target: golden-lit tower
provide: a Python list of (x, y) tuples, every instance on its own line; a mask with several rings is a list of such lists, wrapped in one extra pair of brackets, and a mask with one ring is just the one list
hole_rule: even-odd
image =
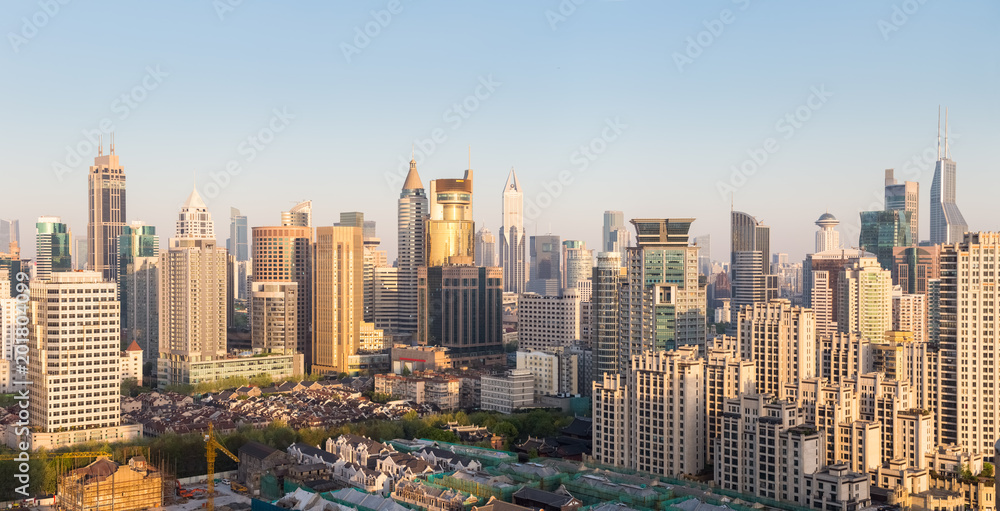
[(464, 179), (444, 179), (432, 180), (430, 186), (430, 218), (427, 222), (426, 239), (426, 267), (462, 264), (473, 265), (474, 255), (474, 225), (472, 213), (473, 173), (471, 168), (465, 171)]

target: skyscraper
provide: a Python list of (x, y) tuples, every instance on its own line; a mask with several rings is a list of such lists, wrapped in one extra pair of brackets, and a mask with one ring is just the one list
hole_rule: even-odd
[(935, 244), (947, 244), (961, 242), (964, 238), (964, 233), (968, 230), (968, 226), (956, 203), (957, 188), (956, 177), (957, 165), (950, 157), (948, 141), (948, 116), (946, 108), (944, 151), (942, 156), (940, 133), (940, 107), (938, 117), (938, 158), (935, 169), (931, 190), (930, 221), (930, 241)]
[(473, 173), (470, 169), (466, 171), (463, 179), (442, 179), (432, 180), (430, 186), (430, 217), (427, 223), (425, 245), (426, 267), (441, 266), (452, 264), (472, 264), (474, 260), (474, 225), (472, 213), (473, 205)]
[(593, 250), (587, 249), (585, 242), (578, 240), (565, 240), (562, 244), (562, 289), (579, 289), (582, 301), (590, 301), (591, 291), (587, 285), (591, 279), (594, 262)]
[(777, 297), (777, 279), (770, 272), (770, 228), (764, 225), (751, 215), (741, 212), (731, 211), (731, 264), (730, 268), (732, 287), (732, 306), (734, 311), (738, 311), (742, 306), (760, 302), (766, 302)]
[(86, 236), (78, 236), (72, 241), (74, 242), (73, 253), (73, 270), (86, 270), (88, 262), (88, 241)]
[(795, 307), (786, 299), (776, 299), (765, 303), (755, 303), (736, 312), (735, 324), (741, 359), (754, 361), (756, 366), (757, 386), (758, 393), (769, 393), (777, 396), (782, 394), (783, 385), (816, 376), (817, 368), (816, 360), (817, 346), (814, 314), (811, 309)]
[(698, 264), (699, 267), (698, 272), (707, 277), (712, 276), (711, 243), (711, 238), (709, 234), (693, 237), (694, 246), (695, 245), (699, 247)]
[(457, 365), (491, 365), (503, 362), (502, 270), (496, 267), (478, 267), (469, 265), (428, 266), (419, 269), (419, 316), (417, 341), (420, 345), (441, 346), (449, 348), (452, 362)]
[(426, 221), (429, 214), (429, 202), (418, 173), (415, 161), (411, 159), (409, 171), (403, 185), (398, 202), (398, 226), (397, 235), (398, 297), (396, 333), (411, 334), (417, 331), (417, 269), (426, 265), (425, 245), (426, 231)]
[(312, 201), (308, 200), (297, 204), (288, 211), (281, 212), (281, 226), (308, 227), (312, 227)]
[(911, 211), (900, 210), (892, 211), (866, 211), (860, 212), (861, 228), (859, 238), (859, 244), (861, 249), (875, 254), (883, 269), (890, 270), (894, 264), (894, 249), (898, 247), (907, 247), (913, 245), (911, 234)]
[(910, 211), (910, 218), (911, 241), (914, 246), (919, 243), (919, 183), (908, 181), (900, 184), (894, 177), (894, 169), (885, 169), (885, 211)]
[[(56, 272), (49, 280), (34, 282), (31, 287), (30, 314), (34, 328), (29, 329), (28, 375), (26, 379), (32, 382), (30, 404), (31, 445), (35, 448), (50, 447), (90, 441), (115, 442), (137, 438), (141, 433), (141, 426), (122, 426), (120, 420), (120, 382), (121, 378), (119, 306), (115, 298), (115, 284), (107, 281), (97, 272)], [(60, 312), (71, 299), (74, 303), (72, 316)]]
[(34, 279), (41, 280), (48, 280), (53, 272), (65, 272), (72, 271), (71, 245), (72, 233), (59, 217), (39, 217), (36, 226), (36, 262)]
[[(295, 340), (287, 340), (282, 346), (294, 345), (296, 352), (304, 356), (305, 366), (307, 370), (312, 362), (312, 334), (311, 325), (312, 317), (313, 269), (311, 260), (312, 252), (313, 231), (311, 227), (303, 226), (264, 226), (252, 228), (252, 279), (254, 283), (268, 283), (293, 282), (297, 284), (294, 288), (287, 287), (281, 288), (282, 292), (296, 292), (295, 302), (288, 300), (282, 303), (286, 306), (294, 305), (298, 308), (294, 318), (297, 324), (295, 329), (285, 329), (285, 333), (296, 336)], [(271, 293), (275, 288), (266, 288), (265, 293)], [(275, 344), (269, 340), (268, 345)], [(251, 315), (256, 313), (251, 309)]]
[(626, 271), (621, 262), (621, 254), (617, 252), (599, 252), (596, 265), (593, 269), (592, 285), (593, 323), (592, 331), (594, 352), (596, 363), (595, 380), (600, 381), (603, 374), (619, 374), (619, 327), (620, 291), (626, 275)]
[[(647, 350), (662, 351), (691, 345), (704, 354), (707, 331), (707, 310), (705, 285), (699, 280), (698, 263), (698, 247), (689, 244), (688, 232), (693, 218), (674, 219), (635, 219), (631, 221), (636, 230), (636, 246), (628, 248), (627, 278), (622, 286), (620, 308), (620, 348), (619, 363), (626, 364), (635, 356)], [(623, 375), (627, 374), (629, 366), (624, 364), (619, 369)]]
[[(19, 223), (17, 219), (9, 220), (0, 219), (0, 252), (7, 252), (11, 242), (15, 242), (20, 243), (19, 232)], [(83, 258), (87, 258), (85, 254)]]
[(527, 291), (547, 296), (559, 295), (562, 281), (560, 268), (561, 254), (560, 237), (552, 235), (541, 235), (539, 236), (531, 236), (529, 240), (530, 250), (530, 263), (529, 280), (527, 284)]
[(212, 218), (196, 189), (193, 189), (180, 211), (176, 227), (176, 238), (170, 239), (170, 247), (159, 254), (159, 342), (158, 379), (161, 386), (172, 384), (192, 384), (216, 378), (214, 374), (200, 372), (194, 368), (195, 363), (225, 359), (227, 351), (227, 321), (229, 313), (229, 256), (225, 249), (217, 246)]
[(523, 193), (516, 174), (512, 168), (506, 182), (503, 195), (503, 221), (500, 233), (500, 264), (503, 269), (504, 292), (521, 293), (525, 291), (528, 275), (526, 268), (527, 261), (526, 252), (527, 247), (524, 229), (523, 202)]
[(349, 357), (358, 354), (363, 311), (363, 229), (359, 227), (332, 226), (317, 228), (313, 254), (313, 339), (312, 372), (327, 373), (351, 372)]
[(619, 252), (622, 256), (621, 260), (622, 264), (626, 264), (627, 260), (626, 250), (630, 244), (630, 232), (625, 228), (623, 211), (605, 211), (602, 235), (602, 250), (609, 252)]
[(154, 226), (147, 225), (140, 221), (134, 221), (128, 226), (124, 227), (118, 243), (119, 254), (118, 259), (119, 266), (118, 297), (121, 305), (120, 316), (124, 338), (122, 340), (123, 348), (136, 341), (142, 349), (144, 358), (154, 361), (158, 353), (158, 274), (159, 238), (156, 234)]
[(814, 223), (821, 228), (816, 232), (815, 241), (815, 252), (817, 253), (832, 250), (840, 249), (840, 241), (839, 232), (835, 229), (839, 222), (832, 214), (826, 212)]
[(496, 238), (487, 227), (483, 227), (476, 233), (475, 246), (475, 266), (495, 267), (498, 266), (496, 251)]
[(365, 221), (363, 212), (341, 212), (340, 221), (336, 226), (355, 227), (363, 227), (363, 243), (364, 247), (363, 258), (363, 321), (371, 323), (375, 322), (375, 276), (376, 268), (387, 266), (387, 257), (385, 251), (379, 251), (380, 239), (376, 235), (376, 225), (374, 221)]
[(939, 443), (954, 443), (967, 450), (990, 456), (1000, 433), (1000, 408), (997, 404), (997, 391), (1000, 386), (1000, 344), (997, 340), (997, 305), (1000, 301), (1000, 293), (994, 283), (1000, 281), (1000, 232), (967, 233), (963, 242), (942, 246), (941, 258), (940, 308), (932, 311), (930, 323), (939, 325), (940, 384), (938, 410), (940, 416)]
[(298, 291), (296, 282), (252, 282), (250, 293), (250, 309), (251, 345), (255, 353), (276, 353), (288, 355), (300, 352), (297, 345), (298, 307), (297, 303)]
[(88, 269), (102, 273), (105, 280), (116, 282), (119, 268), (117, 261), (117, 242), (126, 224), (126, 179), (124, 169), (119, 163), (119, 158), (115, 153), (113, 136), (109, 155), (103, 155), (103, 146), (99, 147), (99, 153), (89, 170), (88, 179), (89, 202), (88, 231)]
[(250, 259), (247, 218), (245, 215), (241, 215), (240, 210), (236, 208), (230, 208), (230, 224), (229, 237), (227, 240), (227, 249), (235, 258), (237, 262), (247, 261)]
[(840, 283), (841, 287), (836, 305), (838, 328), (842, 333), (856, 333), (873, 342), (881, 342), (885, 337), (886, 331), (891, 330), (892, 320), (892, 284), (891, 273), (880, 265), (876, 259), (862, 257), (844, 271), (844, 276)]

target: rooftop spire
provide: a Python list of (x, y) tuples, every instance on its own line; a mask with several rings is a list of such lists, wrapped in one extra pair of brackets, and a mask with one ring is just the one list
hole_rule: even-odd
[(946, 106), (945, 113), (945, 126), (944, 149), (944, 156), (946, 159), (950, 159), (950, 154), (948, 142), (948, 109)]
[(403, 190), (414, 189), (424, 189), (417, 170), (415, 160), (411, 159), (409, 170), (402, 188)]
[(98, 156), (103, 156), (103, 134), (99, 135), (99, 141)]
[(114, 132), (112, 132), (111, 135), (110, 150), (110, 154), (113, 155), (115, 150), (114, 147)]

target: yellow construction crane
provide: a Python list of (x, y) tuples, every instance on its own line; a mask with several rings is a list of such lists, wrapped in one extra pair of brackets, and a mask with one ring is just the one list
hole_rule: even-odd
[(215, 473), (214, 468), (216, 453), (216, 448), (238, 463), (240, 462), (237, 456), (232, 453), (219, 442), (215, 436), (212, 423), (209, 423), (208, 433), (205, 435), (206, 447), (208, 490), (206, 509), (210, 511), (214, 511), (214, 479)]

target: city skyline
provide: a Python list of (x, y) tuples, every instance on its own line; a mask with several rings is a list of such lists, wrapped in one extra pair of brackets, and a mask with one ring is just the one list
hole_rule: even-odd
[[(62, 217), (74, 232), (86, 232), (86, 204), (78, 197), (97, 147), (80, 133), (111, 119), (122, 165), (128, 169), (131, 201), (127, 221), (142, 220), (170, 236), (168, 224), (194, 176), (212, 214), (222, 220), (230, 207), (240, 208), (252, 225), (271, 225), (271, 215), (304, 198), (316, 201), (316, 225), (333, 225), (339, 211), (361, 211), (382, 226), (383, 249), (394, 256), (393, 209), (412, 146), (425, 181), (454, 175), (466, 166), (468, 144), (477, 174), (477, 225), (500, 231), (502, 191), (509, 167), (515, 166), (525, 191), (527, 235), (550, 233), (598, 247), (602, 210), (622, 210), (627, 218), (677, 215), (696, 218), (695, 231), (725, 237), (730, 196), (719, 189), (767, 138), (775, 138), (779, 147), (762, 167), (734, 190), (736, 207), (771, 225), (774, 250), (800, 260), (812, 245), (815, 218), (827, 210), (840, 220), (844, 246), (856, 245), (858, 214), (882, 200), (882, 170), (895, 167), (897, 179), (921, 182), (921, 239), (929, 239), (929, 197), (934, 164), (936, 107), (950, 107), (951, 154), (960, 165), (958, 202), (973, 231), (990, 229), (987, 193), (1000, 179), (994, 171), (997, 103), (986, 100), (997, 83), (997, 66), (971, 60), (997, 40), (985, 23), (999, 7), (979, 2), (956, 8), (927, 4), (891, 30), (892, 6), (855, 3), (809, 10), (797, 5), (767, 6), (736, 2), (716, 6), (650, 7), (665, 16), (636, 16), (638, 7), (625, 2), (591, 2), (564, 17), (555, 6), (417, 6), (407, 3), (349, 62), (342, 50), (385, 4), (372, 3), (346, 9), (319, 40), (303, 36), (277, 42), (258, 34), (287, 28), (290, 21), (273, 14), (277, 7), (242, 5), (230, 12), (129, 6), (87, 12), (64, 9), (34, 37), (0, 55), (0, 61), (16, 78), (4, 85), (10, 113), (28, 120), (5, 137), (9, 165), (29, 175), (23, 193), (0, 205), (0, 218)], [(75, 38), (79, 30), (127, 16), (139, 19), (127, 29), (135, 44), (125, 49), (94, 38)], [(455, 18), (473, 15), (464, 30), (477, 31), (483, 39), (467, 47), (442, 50), (443, 34), (422, 38)], [(688, 64), (678, 66), (675, 60), (724, 9), (736, 17)], [(243, 64), (224, 37), (249, 46), (256, 66), (277, 66), (286, 76), (248, 85)], [(83, 55), (115, 58), (103, 80), (70, 89), (64, 78), (79, 72)], [(167, 21), (189, 18), (203, 34), (177, 48), (143, 16)], [(946, 58), (954, 71), (945, 78), (930, 71), (901, 90), (897, 79)], [(507, 40), (510, 50), (535, 49), (539, 55), (522, 63), (489, 46)], [(720, 90), (723, 75), (754, 69), (740, 90)], [(690, 192), (666, 208), (656, 198), (661, 190), (682, 185)], [(780, 123), (787, 113), (817, 106), (798, 130)], [(300, 34), (321, 18), (323, 6), (315, 15), (293, 17)], [(608, 96), (611, 82), (636, 88), (634, 95)], [(836, 33), (860, 34), (832, 50), (827, 43)], [(574, 152), (589, 144), (604, 150), (591, 161)], [(954, 36), (934, 43), (923, 35), (944, 27)], [(55, 52), (68, 39), (81, 39), (70, 56)], [(547, 195), (553, 204), (533, 215), (530, 204)], [(434, 50), (455, 66), (427, 65)], [(773, 189), (787, 191), (780, 208), (766, 195)], [(824, 187), (823, 200), (794, 189)], [(31, 85), (44, 77), (55, 84), (39, 92)], [(13, 15), (30, 17), (37, 6), (28, 3)], [(460, 116), (453, 106), (466, 102), (477, 107)], [(329, 64), (320, 68), (298, 65), (306, 58)], [(230, 183), (215, 195), (213, 175)], [(523, 28), (522, 36), (508, 40), (510, 25)], [(559, 171), (569, 171), (572, 183), (559, 184)], [(799, 37), (794, 46), (772, 32)], [(392, 75), (416, 79), (390, 85)], [(259, 148), (246, 141), (264, 132)], [(612, 36), (587, 41), (596, 30)], [(238, 172), (226, 174), (229, 161), (237, 162)], [(357, 106), (342, 103), (341, 96), (357, 99)], [(210, 117), (192, 124), (196, 112)], [(433, 142), (436, 128), (446, 141)], [(961, 95), (949, 84), (963, 82)], [(477, 64), (461, 65), (475, 54)]]

